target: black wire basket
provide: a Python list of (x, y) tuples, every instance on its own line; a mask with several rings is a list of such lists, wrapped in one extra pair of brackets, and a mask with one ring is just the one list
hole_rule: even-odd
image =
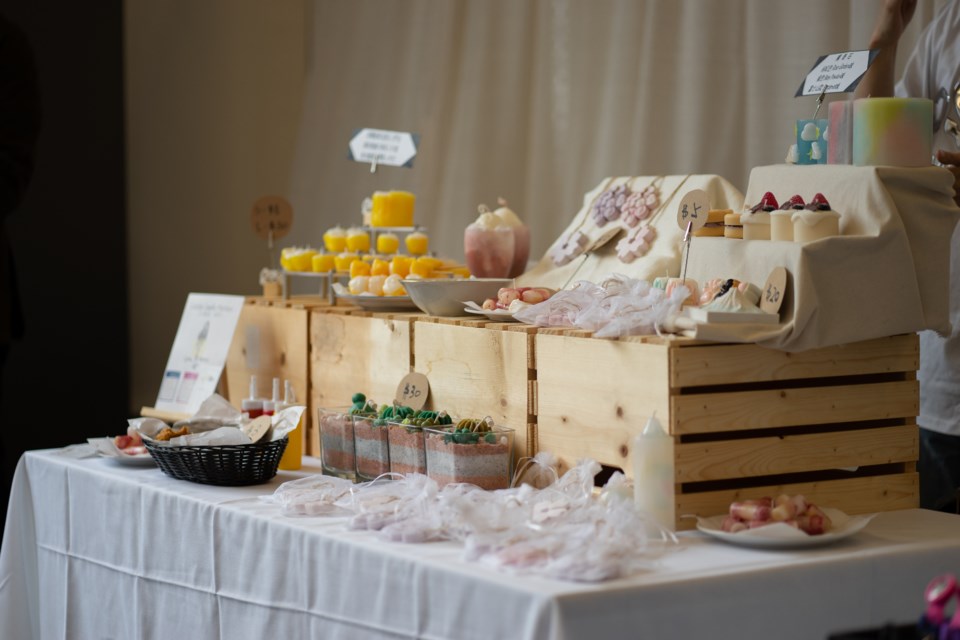
[(276, 475), (279, 462), (288, 442), (288, 437), (279, 440), (253, 444), (221, 446), (168, 446), (160, 445), (145, 438), (144, 444), (162, 471), (173, 478), (206, 484), (229, 486), (251, 485), (267, 482)]

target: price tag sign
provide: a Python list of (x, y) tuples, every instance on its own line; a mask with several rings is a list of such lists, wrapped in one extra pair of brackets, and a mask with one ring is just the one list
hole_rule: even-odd
[(419, 134), (407, 132), (366, 128), (355, 131), (349, 143), (349, 158), (354, 161), (376, 165), (382, 165), (412, 167), (419, 142)]
[(770, 274), (765, 283), (761, 293), (760, 308), (767, 313), (778, 313), (785, 297), (787, 284), (787, 270), (783, 267), (776, 267)]
[(251, 214), (251, 221), (253, 230), (261, 239), (270, 240), (272, 231), (272, 239), (275, 240), (286, 236), (292, 225), (293, 213), (291, 204), (281, 196), (265, 196), (260, 198), (254, 203)]
[(396, 402), (402, 405), (408, 406), (416, 410), (422, 409), (426, 404), (429, 394), (429, 383), (427, 377), (421, 373), (411, 372), (403, 378), (398, 386), (395, 397)]
[(270, 429), (272, 424), (272, 417), (268, 415), (262, 415), (243, 425), (241, 429), (249, 437), (254, 444), (265, 436)]
[(880, 50), (874, 49), (834, 53), (822, 56), (818, 59), (796, 92), (795, 97), (814, 95), (818, 96), (824, 93), (844, 93), (853, 91)]
[(691, 233), (701, 228), (707, 221), (708, 213), (710, 209), (710, 202), (708, 194), (704, 190), (696, 189), (689, 192), (684, 196), (679, 205), (677, 216), (677, 222), (681, 229), (686, 230), (688, 223), (691, 223)]

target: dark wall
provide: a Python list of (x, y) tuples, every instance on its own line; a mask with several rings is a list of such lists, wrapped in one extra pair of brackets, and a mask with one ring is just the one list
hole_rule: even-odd
[[(7, 222), (21, 293), (27, 334), (12, 346), (3, 372), (0, 423), (6, 450), (2, 476), (9, 478), (22, 451), (83, 442), (86, 437), (122, 433), (128, 413), (128, 331), (127, 324), (123, 64), (123, 21), (121, 1), (72, 2), (65, 0), (0, 0), (0, 11), (25, 32), (32, 45), (37, 66), (43, 114), (35, 172), (24, 201)], [(0, 498), (4, 514), (8, 487), (0, 486)]]

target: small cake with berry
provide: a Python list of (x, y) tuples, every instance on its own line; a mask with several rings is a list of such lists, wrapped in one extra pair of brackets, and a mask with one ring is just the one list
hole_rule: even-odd
[(795, 195), (783, 203), (780, 208), (770, 213), (771, 219), (771, 240), (778, 241), (793, 241), (793, 225), (792, 216), (796, 211), (804, 209), (805, 205), (803, 198), (799, 195)]
[(795, 211), (792, 216), (794, 242), (806, 243), (825, 238), (840, 235), (839, 224), (840, 214), (832, 209), (826, 198), (822, 194), (818, 193), (804, 209)]
[(741, 223), (743, 227), (743, 240), (771, 240), (771, 213), (779, 208), (776, 198), (770, 192), (766, 192), (760, 202), (741, 215)]

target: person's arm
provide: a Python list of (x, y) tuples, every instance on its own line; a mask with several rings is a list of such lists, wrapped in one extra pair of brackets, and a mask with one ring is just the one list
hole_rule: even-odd
[(879, 49), (878, 54), (856, 89), (855, 96), (859, 98), (871, 96), (876, 97), (886, 97), (894, 95), (895, 80), (894, 76), (898, 44), (903, 33), (913, 16), (916, 8), (916, 0), (884, 0), (869, 45), (869, 49)]

